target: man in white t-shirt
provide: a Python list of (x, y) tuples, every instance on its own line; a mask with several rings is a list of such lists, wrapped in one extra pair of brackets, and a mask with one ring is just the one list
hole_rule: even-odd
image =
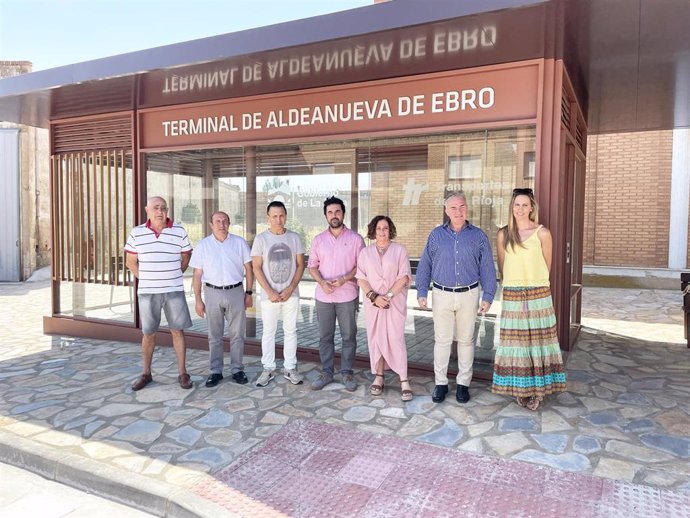
[(304, 248), (300, 235), (286, 229), (287, 211), (285, 205), (279, 201), (274, 201), (268, 204), (267, 211), (269, 229), (256, 236), (251, 252), (254, 273), (258, 283), (262, 286), (261, 301), (261, 309), (263, 326), (262, 341), (262, 357), (263, 371), (255, 382), (257, 386), (264, 387), (274, 378), (276, 366), (275, 357), (275, 337), (278, 319), (282, 317), (284, 336), (284, 366), (283, 373), (285, 378), (293, 384), (302, 384), (303, 376), (297, 371), (297, 334), (296, 329), (299, 306), (299, 296), (298, 285), (305, 271)]
[[(195, 312), (202, 318), (207, 317), (210, 360), (210, 374), (205, 383), (205, 387), (215, 387), (223, 378), (223, 337), (226, 320), (229, 327), (231, 370), (233, 381), (244, 385), (249, 381), (244, 372), (243, 357), (246, 322), (246, 309), (252, 306), (252, 287), (254, 279), (249, 246), (243, 238), (229, 233), (230, 218), (226, 212), (217, 211), (212, 214), (209, 225), (213, 233), (197, 243), (189, 265), (194, 268), (193, 285), (195, 296)], [(241, 286), (246, 275), (246, 290)], [(204, 288), (204, 296), (202, 300), (202, 284)]]
[(178, 382), (183, 389), (191, 389), (193, 385), (186, 369), (186, 343), (183, 329), (193, 326), (184, 293), (183, 274), (189, 263), (192, 248), (185, 229), (168, 218), (168, 207), (165, 199), (155, 196), (148, 199), (145, 209), (148, 219), (145, 223), (134, 228), (129, 235), (124, 249), (126, 253), (126, 265), (138, 279), (138, 304), (143, 335), (142, 340), (143, 374), (132, 383), (132, 390), (137, 391), (143, 388), (152, 381), (151, 367), (155, 343), (155, 337), (160, 325), (161, 311), (164, 311), (172, 337), (178, 365)]

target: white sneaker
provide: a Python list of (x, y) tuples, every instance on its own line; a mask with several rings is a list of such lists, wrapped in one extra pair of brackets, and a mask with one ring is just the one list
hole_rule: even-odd
[(270, 381), (274, 379), (275, 375), (274, 376), (274, 371), (270, 370), (263, 370), (262, 372), (255, 382), (255, 385), (259, 387), (263, 387), (267, 386)]
[(283, 374), (286, 379), (295, 385), (301, 384), (303, 381), (303, 376), (295, 369), (283, 369)]

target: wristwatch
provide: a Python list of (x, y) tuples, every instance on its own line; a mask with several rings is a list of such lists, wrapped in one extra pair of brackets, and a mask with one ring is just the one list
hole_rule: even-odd
[(388, 291), (386, 294), (386, 297), (389, 299), (391, 299), (394, 295), (392, 291)]
[(246, 290), (245, 293), (247, 295), (253, 295), (253, 291), (251, 290)]

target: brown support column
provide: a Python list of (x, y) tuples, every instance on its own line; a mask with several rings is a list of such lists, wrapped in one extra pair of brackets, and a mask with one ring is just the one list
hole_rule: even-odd
[[(245, 213), (246, 229), (246, 238), (251, 246), (256, 235), (257, 225), (257, 200), (256, 181), (257, 175), (256, 146), (249, 146), (244, 149), (246, 172), (246, 209)], [(249, 337), (256, 337), (256, 318), (248, 318), (246, 322), (246, 335)], [(255, 295), (254, 300), (256, 306), (259, 302), (259, 298)], [(255, 282), (255, 290), (259, 283)]]
[(561, 100), (563, 88), (563, 65), (561, 60), (548, 59), (543, 61), (543, 74), (541, 85), (543, 100), (537, 126), (536, 183), (536, 196), (540, 206), (540, 221), (549, 228), (553, 237), (553, 256), (551, 274), (551, 286), (558, 327), (558, 335), (561, 346), (564, 350), (570, 350), (571, 346), (569, 337), (570, 303), (570, 264), (566, 263), (568, 230), (567, 225), (567, 215), (569, 194), (565, 147), (566, 139), (561, 127)]
[(212, 160), (208, 158), (203, 159), (204, 171), (204, 175), (202, 179), (202, 219), (204, 227), (205, 236), (208, 232), (208, 227), (207, 223), (210, 219), (212, 213), (219, 208), (218, 203), (218, 199), (214, 196), (213, 181), (213, 167)]

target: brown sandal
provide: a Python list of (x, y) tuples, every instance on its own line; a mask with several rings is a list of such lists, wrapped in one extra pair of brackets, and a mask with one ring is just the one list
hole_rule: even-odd
[(528, 403), (530, 398), (528, 397), (523, 397), (517, 396), (516, 398), (516, 402), (519, 406), (524, 408), (527, 407), (527, 403)]
[(531, 411), (537, 411), (543, 399), (543, 397), (533, 396), (532, 395), (526, 405), (527, 409)]
[(414, 395), (411, 389), (402, 389), (402, 384), (404, 383), (408, 383), (409, 385), (409, 381), (406, 379), (404, 380), (400, 380), (401, 386), (401, 400), (405, 402), (410, 401), (413, 399)]
[(370, 386), (370, 394), (374, 396), (378, 396), (382, 394), (383, 393), (384, 385), (385, 377), (384, 379), (384, 374), (378, 374), (378, 372), (375, 376), (374, 382), (376, 382), (376, 378), (381, 377), (382, 381), (380, 385), (375, 383)]

